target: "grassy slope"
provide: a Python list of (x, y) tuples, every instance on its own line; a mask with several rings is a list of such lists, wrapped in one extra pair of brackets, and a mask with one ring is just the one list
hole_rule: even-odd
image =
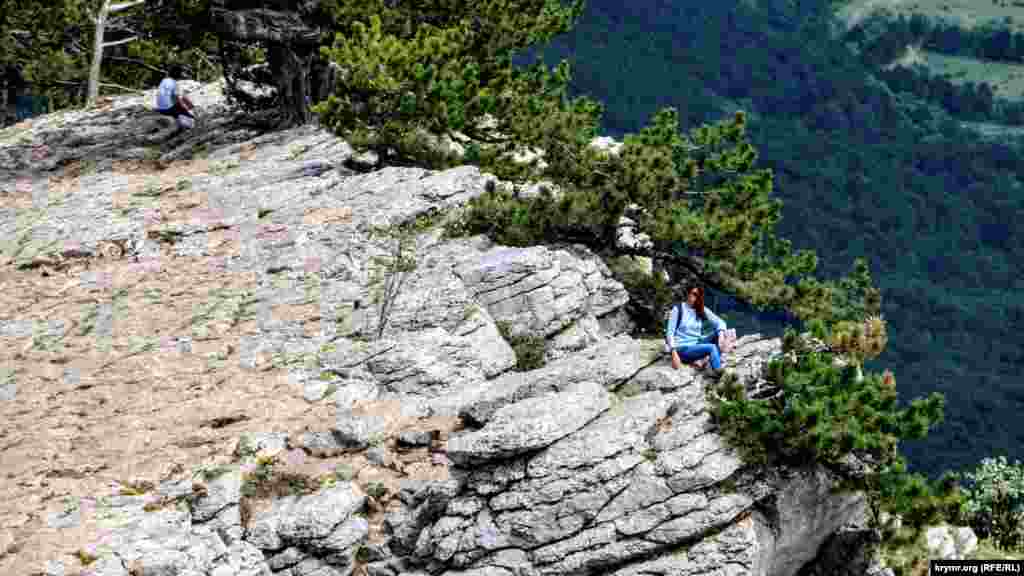
[(933, 73), (939, 75), (949, 75), (953, 83), (964, 84), (971, 82), (978, 84), (985, 82), (989, 83), (997, 97), (1009, 99), (1018, 99), (1024, 96), (1024, 65), (945, 55), (928, 51), (922, 51), (923, 61)]
[(903, 14), (909, 16), (919, 13), (932, 18), (952, 20), (966, 27), (974, 27), (995, 21), (1002, 22), (1007, 18), (1011, 19), (1011, 28), (1017, 31), (1024, 31), (1024, 3), (1020, 0), (853, 0), (845, 5), (840, 12), (841, 16), (851, 19), (862, 18), (870, 9), (884, 7), (892, 10), (896, 15)]
[[(1017, 32), (1024, 32), (1024, 0), (853, 0), (837, 12), (851, 25), (863, 18), (873, 9), (886, 8), (891, 10), (894, 17), (920, 14), (930, 19), (952, 21), (964, 28), (969, 28), (992, 23), (997, 23)], [(921, 62), (937, 75), (949, 75), (954, 83), (989, 83), (997, 97), (1009, 99), (1024, 98), (1024, 65), (941, 54), (925, 50), (918, 53)]]

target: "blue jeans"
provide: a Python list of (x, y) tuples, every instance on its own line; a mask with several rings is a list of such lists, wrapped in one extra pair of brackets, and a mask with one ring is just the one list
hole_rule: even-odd
[(683, 346), (676, 348), (681, 360), (685, 362), (694, 362), (706, 356), (710, 355), (711, 368), (720, 369), (722, 366), (720, 351), (717, 344), (718, 338), (718, 330), (716, 329), (710, 334), (700, 339), (698, 344)]

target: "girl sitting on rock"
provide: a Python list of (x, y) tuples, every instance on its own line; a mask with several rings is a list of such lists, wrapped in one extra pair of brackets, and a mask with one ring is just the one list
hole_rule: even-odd
[[(673, 307), (666, 328), (667, 347), (671, 351), (673, 368), (678, 370), (683, 362), (697, 362), (709, 356), (713, 378), (719, 379), (723, 373), (722, 366), (721, 351), (718, 345), (720, 332), (726, 331), (726, 323), (704, 305), (704, 291), (700, 286), (691, 285), (686, 288), (686, 301)], [(714, 329), (707, 335), (703, 334), (705, 321), (710, 321)]]

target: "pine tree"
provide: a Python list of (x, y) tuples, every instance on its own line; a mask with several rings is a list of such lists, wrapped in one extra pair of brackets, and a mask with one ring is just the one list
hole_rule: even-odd
[(579, 129), (594, 131), (596, 104), (581, 100), (567, 107), (564, 102), (568, 77), (565, 65), (549, 72), (541, 64), (524, 70), (513, 65), (512, 58), (568, 29), (582, 11), (583, 0), (574, 0), (567, 5), (555, 0), (426, 0), (394, 2), (379, 0), (335, 0), (331, 10), (336, 25), (333, 45), (321, 51), (342, 70), (334, 95), (317, 108), (322, 120), (352, 142), (375, 150), (388, 161), (449, 166), (459, 161), (458, 156), (437, 151), (437, 143), (446, 138), (463, 139), (472, 158), (481, 153), (485, 160), (534, 145), (560, 131), (566, 138), (580, 135)]
[[(191, 77), (208, 80), (219, 75), (219, 64), (207, 55), (216, 50), (216, 39), (209, 24), (208, 0), (147, 0), (144, 6), (135, 0), (112, 1), (108, 0), (61, 0), (55, 1), (27, 0), (13, 3), (9, 9), (0, 10), (0, 70), (12, 65), (20, 68), (34, 95), (48, 96), (54, 109), (82, 103), (88, 95), (87, 81), (93, 76), (95, 88), (132, 89), (147, 89), (164, 76), (171, 64), (182, 64), (192, 73)], [(94, 58), (97, 17), (105, 6), (109, 7), (102, 41), (108, 44), (102, 51), (102, 65), (96, 74), (90, 74), (90, 65), (101, 61)]]
[[(422, 0), (409, 2), (334, 0), (330, 10), (337, 25), (333, 45), (321, 51), (341, 69), (335, 93), (316, 108), (321, 120), (356, 146), (376, 151), (384, 162), (441, 168), (468, 162), (510, 181), (549, 180), (561, 192), (524, 200), (499, 189), (475, 201), (463, 225), (464, 232), (485, 232), (504, 244), (522, 245), (564, 241), (581, 243), (606, 256), (632, 255), (651, 258), (670, 273), (672, 284), (691, 278), (761, 309), (785, 309), (801, 320), (820, 318), (830, 324), (844, 320), (860, 322), (880, 312), (880, 301), (862, 262), (847, 279), (832, 283), (814, 278), (817, 258), (810, 250), (793, 251), (790, 241), (777, 238), (773, 230), (781, 215), (781, 201), (771, 197), (773, 179), (770, 170), (755, 168), (757, 153), (747, 139), (745, 114), (682, 134), (675, 109), (661, 110), (639, 134), (628, 135), (617, 155), (589, 145), (599, 133), (602, 107), (590, 98), (568, 96), (569, 65), (516, 67), (512, 58), (570, 28), (582, 9), (582, 0)], [(617, 240), (624, 216), (632, 220), (635, 234), (649, 238), (649, 245), (625, 246)], [(534, 155), (531, 162), (515, 161), (515, 155)]]
[(34, 94), (49, 96), (56, 106), (61, 106), (73, 100), (77, 87), (87, 74), (89, 50), (81, 47), (90, 45), (91, 39), (82, 30), (98, 2), (91, 0), (20, 0), (16, 2), (6, 2), (0, 12), (0, 70), (12, 66), (20, 68), (25, 81), (32, 85)]

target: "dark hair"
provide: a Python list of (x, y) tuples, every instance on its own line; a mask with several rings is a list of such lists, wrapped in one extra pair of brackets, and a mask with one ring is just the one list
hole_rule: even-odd
[(704, 308), (704, 291), (702, 287), (697, 284), (688, 285), (684, 294), (684, 301), (687, 300), (690, 293), (695, 290), (697, 291), (697, 297), (694, 306), (697, 316), (703, 319), (707, 319)]
[(184, 73), (183, 66), (176, 64), (171, 66), (169, 71), (169, 75), (172, 79), (177, 80), (181, 79)]

